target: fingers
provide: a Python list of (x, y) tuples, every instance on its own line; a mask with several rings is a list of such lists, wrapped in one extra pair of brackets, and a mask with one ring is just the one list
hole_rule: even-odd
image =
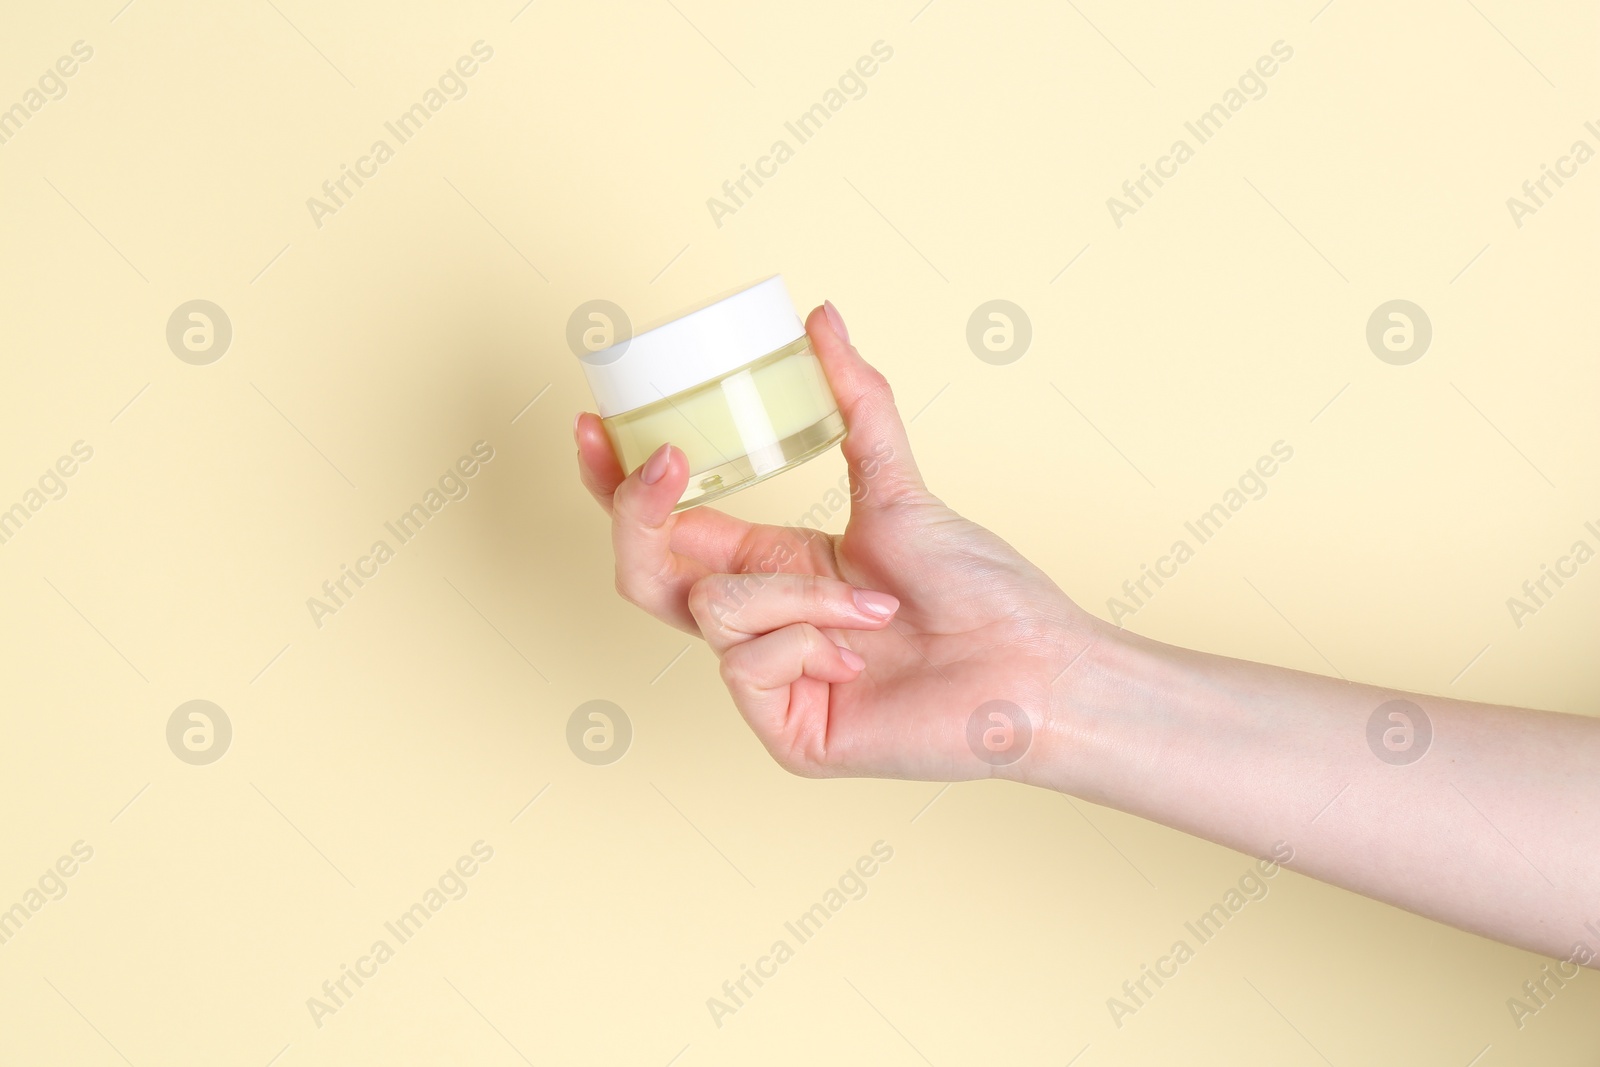
[(734, 700), (763, 741), (770, 742), (776, 737), (790, 703), (790, 687), (805, 677), (826, 683), (844, 683), (856, 678), (865, 664), (855, 652), (835, 643), (810, 623), (794, 623), (730, 648), (722, 660), (721, 675)]
[(805, 324), (812, 346), (820, 360), (849, 431), (842, 448), (849, 465), (857, 508), (882, 506), (927, 495), (910, 448), (908, 437), (886, 378), (863, 359), (848, 339), (848, 332), (836, 308), (830, 302), (811, 311)]
[(825, 629), (879, 630), (887, 626), (899, 607), (899, 601), (889, 594), (856, 588), (839, 580), (812, 574), (708, 574), (695, 581), (688, 595), (688, 606), (705, 639), (719, 655), (760, 635), (802, 623)]
[(684, 491), (689, 476), (685, 454), (670, 445), (663, 445), (636, 471), (621, 481), (612, 494), (612, 537), (618, 592), (626, 599), (659, 618), (692, 632), (698, 632), (687, 607), (687, 593), (700, 572), (671, 551), (675, 520), (672, 510)]
[(610, 514), (612, 495), (626, 476), (619, 463), (599, 417), (583, 411), (575, 418), (573, 430), (578, 449), (580, 478), (585, 486), (603, 508)]
[[(671, 547), (673, 551), (689, 556), (703, 564), (706, 570), (732, 571), (737, 554), (750, 528), (750, 524), (711, 508), (701, 507), (680, 514), (673, 528)], [(601, 420), (596, 414), (582, 412), (575, 418), (574, 427), (580, 478), (598, 504), (610, 515), (614, 511), (613, 496), (626, 477)]]

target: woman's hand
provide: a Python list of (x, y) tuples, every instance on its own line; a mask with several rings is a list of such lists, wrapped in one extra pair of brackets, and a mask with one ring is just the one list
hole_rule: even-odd
[[(1594, 813), (1600, 805), (1600, 720), (1410, 694), (1175, 648), (1115, 629), (1081, 611), (1044, 575), (997, 537), (954, 514), (924, 488), (886, 382), (852, 348), (830, 304), (811, 313), (806, 327), (844, 413), (854, 505), (842, 537), (791, 527), (753, 526), (706, 508), (670, 515), (689, 477), (683, 453), (666, 447), (625, 479), (596, 416), (581, 415), (576, 427), (583, 480), (612, 515), (618, 589), (655, 616), (707, 638), (737, 705), (774, 758), (796, 774), (952, 780), (1004, 775), (1116, 807), (1437, 919), (1555, 957), (1566, 967), (1600, 966), (1600, 850), (1594, 849)], [(1420, 747), (1399, 760), (1373, 738), (1395, 716), (1415, 726)], [(1007, 707), (1032, 728), (1031, 741), (997, 753), (984, 740), (1004, 732)]]
[[(625, 477), (598, 417), (585, 412), (575, 422), (580, 472), (586, 486), (611, 516), (618, 592), (659, 619), (704, 637), (721, 661), (722, 678), (750, 726), (780, 765), (799, 775), (959, 780), (1002, 774), (1019, 777), (1029, 762), (1019, 749), (1030, 731), (1034, 750), (1050, 732), (1051, 685), (1086, 648), (1100, 624), (1079, 610), (1050, 579), (999, 538), (948, 509), (923, 485), (887, 381), (857, 353), (836, 310), (829, 304), (812, 311), (805, 326), (849, 428), (842, 449), (849, 466), (853, 507), (843, 535), (828, 535), (802, 527), (754, 525), (705, 507), (671, 515), (689, 477), (685, 455), (669, 444)], [(969, 720), (989, 701), (1006, 701), (1028, 719), (1025, 729), (983, 713), (974, 737), (1011, 738), (1014, 748), (983, 759), (984, 744), (969, 745)]]

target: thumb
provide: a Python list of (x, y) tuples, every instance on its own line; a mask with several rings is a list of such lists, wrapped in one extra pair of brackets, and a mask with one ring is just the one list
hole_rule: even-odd
[(806, 319), (806, 328), (812, 346), (821, 363), (848, 430), (842, 446), (852, 480), (852, 495), (856, 509), (882, 507), (927, 496), (927, 491), (912, 454), (907, 433), (885, 376), (865, 361), (850, 341), (842, 318), (830, 301), (812, 311)]

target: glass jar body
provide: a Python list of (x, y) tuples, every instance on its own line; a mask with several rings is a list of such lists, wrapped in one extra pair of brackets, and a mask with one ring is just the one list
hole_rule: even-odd
[(669, 442), (684, 452), (690, 469), (689, 483), (674, 512), (714, 500), (811, 459), (844, 439), (845, 427), (822, 368), (805, 335), (785, 346), (726, 374), (641, 407), (602, 420), (624, 471), (632, 472), (662, 445)]

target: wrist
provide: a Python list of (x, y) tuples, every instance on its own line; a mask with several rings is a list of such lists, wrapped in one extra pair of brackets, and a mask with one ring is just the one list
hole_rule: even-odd
[(1101, 802), (1109, 802), (1137, 768), (1147, 747), (1138, 738), (1149, 727), (1149, 709), (1163, 705), (1162, 693), (1172, 684), (1172, 665), (1162, 654), (1166, 646), (1139, 637), (1084, 613), (1081, 618), (1062, 627), (1054, 669), (1030, 753), (1016, 764), (1016, 780)]

